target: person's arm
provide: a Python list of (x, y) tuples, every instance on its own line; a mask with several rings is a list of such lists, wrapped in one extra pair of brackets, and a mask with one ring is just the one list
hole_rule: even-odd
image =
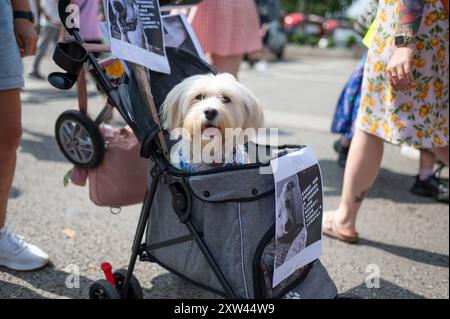
[[(25, 19), (14, 19), (14, 31), (19, 48), (21, 56), (23, 57), (35, 54), (37, 45), (38, 36), (36, 32), (34, 24), (30, 21)], [(30, 5), (28, 0), (11, 0), (13, 11), (25, 11), (27, 12), (31, 11)]]
[[(412, 63), (416, 44), (412, 43), (403, 47), (396, 47), (387, 68), (387, 75), (389, 83), (394, 87), (401, 90), (410, 90), (409, 84), (413, 82), (414, 78), (412, 72)], [(425, 3), (426, 0), (400, 0), (399, 7), (399, 14), (396, 35), (405, 35), (409, 37), (414, 37), (417, 33), (420, 27), (423, 15)]]
[(405, 34), (409, 36), (415, 36), (417, 33), (421, 24), (425, 4), (425, 0), (401, 0), (399, 8), (399, 20), (397, 34)]

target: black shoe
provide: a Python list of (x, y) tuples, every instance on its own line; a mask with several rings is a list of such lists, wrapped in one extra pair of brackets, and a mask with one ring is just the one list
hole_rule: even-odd
[(448, 185), (434, 175), (433, 175), (424, 181), (420, 181), (419, 176), (416, 177), (416, 181), (410, 191), (416, 195), (427, 197), (431, 197), (439, 202), (448, 203), (449, 199)]
[(45, 77), (40, 74), (39, 72), (35, 71), (28, 73), (28, 77), (39, 80), (45, 80)]
[(348, 154), (350, 148), (342, 145), (340, 140), (337, 140), (333, 145), (334, 150), (338, 153), (338, 163), (340, 167), (345, 168)]

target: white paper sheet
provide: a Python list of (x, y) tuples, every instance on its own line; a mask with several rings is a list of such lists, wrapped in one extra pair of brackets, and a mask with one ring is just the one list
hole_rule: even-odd
[(322, 226), (323, 204), (323, 190), (321, 174), (317, 159), (311, 148), (307, 147), (270, 161), (274, 174), (276, 197), (276, 231), (275, 235), (276, 245), (275, 261), (273, 279), (273, 288), (300, 268), (319, 258), (322, 252)]
[(207, 61), (206, 57), (202, 48), (192, 28), (184, 14), (180, 13), (181, 14), (167, 15), (163, 16), (163, 20), (164, 39), (166, 47), (180, 48), (189, 52), (201, 59)]
[(142, 65), (152, 70), (168, 74), (170, 73), (170, 69), (165, 50), (160, 10), (158, 0), (107, 0), (106, 14), (111, 38), (111, 48), (112, 54), (118, 58), (138, 64)]

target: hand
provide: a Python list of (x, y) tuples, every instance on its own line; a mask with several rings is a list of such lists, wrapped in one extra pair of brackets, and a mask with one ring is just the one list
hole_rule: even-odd
[(414, 54), (414, 49), (409, 46), (404, 47), (397, 47), (394, 52), (387, 67), (387, 72), (388, 82), (395, 88), (401, 90), (409, 90), (409, 84), (413, 82), (414, 78), (412, 72), (412, 65)]
[(14, 19), (14, 30), (16, 38), (19, 48), (21, 56), (22, 57), (33, 55), (35, 55), (37, 50), (37, 44), (38, 36), (36, 32), (34, 24), (29, 21), (25, 19)]

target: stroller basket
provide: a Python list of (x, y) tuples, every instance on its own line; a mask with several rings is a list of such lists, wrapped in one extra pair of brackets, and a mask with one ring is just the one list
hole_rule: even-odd
[[(128, 78), (125, 74), (117, 88), (111, 85), (92, 53), (78, 57), (90, 65), (89, 71), (108, 98), (109, 103), (116, 108), (133, 131), (142, 145), (141, 155), (149, 160), (148, 183), (149, 187), (142, 208), (133, 244), (131, 258), (126, 272), (116, 272), (112, 283), (101, 279), (91, 286), (90, 293), (91, 298), (142, 298), (142, 291), (136, 278), (132, 275), (138, 257), (143, 261), (155, 262), (185, 279), (221, 296), (232, 298), (279, 298), (290, 292), (294, 292), (301, 298), (336, 298), (337, 290), (326, 270), (318, 260), (298, 270), (276, 287), (272, 288), (275, 247), (275, 206), (274, 177), (270, 174), (260, 174), (260, 167), (268, 164), (258, 163), (189, 174), (175, 169), (168, 161), (159, 142), (171, 143), (161, 138), (161, 128), (152, 109), (148, 104), (149, 96), (142, 96), (142, 85), (138, 79), (149, 76), (154, 105), (158, 111), (169, 91), (187, 77), (198, 74), (215, 73), (213, 69), (195, 56), (180, 49), (167, 48), (166, 52), (172, 73), (168, 75), (152, 72), (136, 75), (133, 70)], [(161, 5), (197, 4), (200, 0), (160, 0)], [(70, 0), (59, 0), (60, 17), (63, 22), (67, 16), (65, 9)], [(298, 150), (302, 146), (286, 146), (273, 150), (280, 153)], [(81, 46), (83, 42), (76, 28), (66, 28)], [(55, 54), (57, 60), (60, 54), (70, 50), (61, 50)], [(76, 52), (83, 53), (72, 44)], [(76, 73), (77, 66), (69, 70)]]
[[(284, 296), (287, 292), (294, 291), (303, 298), (333, 298), (337, 295), (336, 287), (319, 261), (304, 267), (296, 272), (273, 290), (271, 285), (272, 271), (264, 271), (263, 259), (267, 257), (264, 250), (273, 248), (275, 232), (275, 199), (273, 175), (261, 175), (258, 167), (252, 166), (237, 169), (231, 169), (184, 177), (192, 198), (191, 218), (225, 277), (229, 279), (232, 288), (238, 298), (276, 298)], [(155, 200), (152, 206), (148, 223), (146, 252), (152, 260), (171, 271), (218, 295), (227, 296), (220, 283), (211, 269), (191, 234), (179, 220), (172, 204), (171, 192), (162, 179), (155, 195)], [(273, 267), (273, 258), (269, 258), (268, 267)], [(149, 186), (152, 179), (149, 169)]]

